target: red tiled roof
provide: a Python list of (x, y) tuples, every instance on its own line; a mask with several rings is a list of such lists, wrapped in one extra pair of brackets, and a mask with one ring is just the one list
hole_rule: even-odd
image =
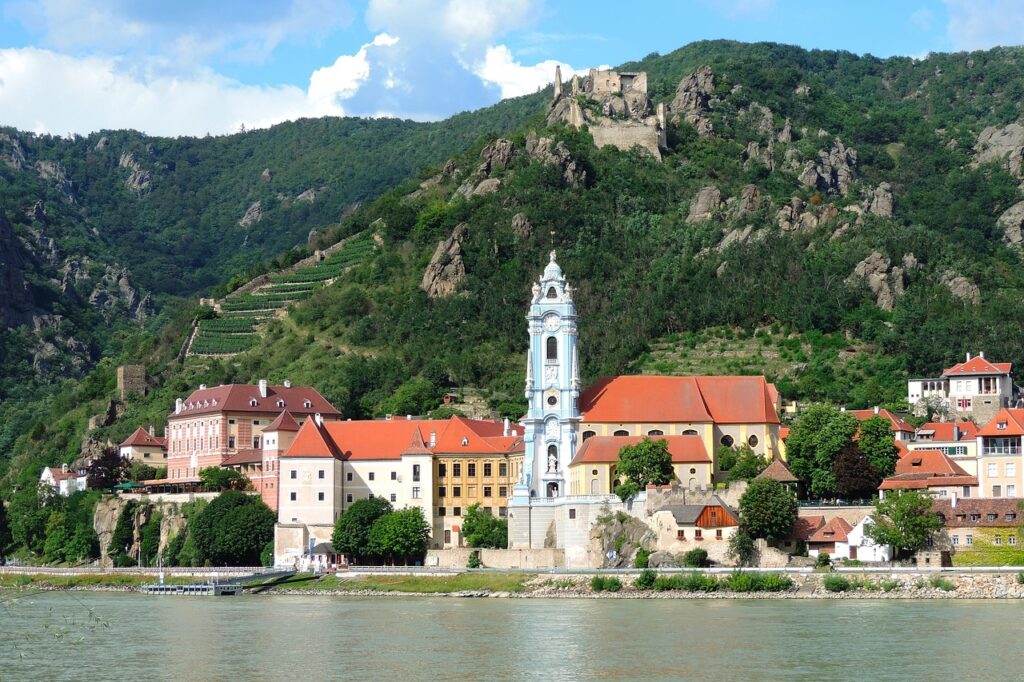
[(825, 520), (824, 516), (818, 515), (813, 516), (798, 516), (789, 535), (789, 539), (807, 541), (814, 532), (825, 525)]
[(273, 421), (269, 426), (264, 429), (264, 432), (273, 431), (286, 431), (295, 432), (299, 431), (299, 425), (287, 410), (283, 410)]
[(876, 415), (874, 409), (858, 410), (847, 410), (847, 412), (856, 416), (858, 420), (863, 421), (876, 416), (883, 418), (890, 422), (893, 431), (914, 433), (914, 428), (909, 423), (902, 418), (883, 408), (879, 410)]
[[(570, 465), (586, 463), (609, 463), (618, 461), (620, 451), (623, 447), (640, 443), (644, 438), (637, 436), (594, 436), (587, 439), (578, 450)], [(669, 453), (673, 463), (711, 463), (700, 435), (679, 435), (677, 436), (659, 436), (650, 439), (667, 441)]]
[(976, 356), (971, 359), (947, 369), (943, 373), (942, 377), (972, 375), (1009, 374), (1012, 368), (1012, 363), (993, 363), (980, 356)]
[(1003, 408), (988, 422), (976, 433), (980, 436), (1000, 437), (1007, 436), (1019, 436), (1024, 435), (1024, 409), (1012, 408)]
[[(932, 502), (932, 511), (942, 516), (945, 527), (1018, 527), (1024, 517), (1024, 511), (1018, 498), (958, 498), (954, 507), (951, 500), (939, 498)], [(979, 517), (972, 520), (972, 515)]]
[(162, 437), (158, 437), (150, 434), (147, 430), (140, 426), (125, 441), (121, 443), (119, 447), (139, 446), (142, 447), (158, 447), (166, 450), (166, 439)]
[(902, 458), (907, 455), (910, 451), (906, 445), (900, 441), (894, 441), (897, 451), (898, 458)]
[(70, 468), (67, 472), (63, 471), (61, 467), (47, 467), (43, 470), (48, 470), (56, 484), (63, 480), (67, 479), (78, 478), (80, 475), (75, 471)]
[[(919, 438), (922, 432), (933, 431), (928, 440), (938, 442), (957, 442), (967, 440), (973, 440), (977, 435), (979, 428), (974, 422), (966, 421), (959, 422), (931, 422), (921, 425), (917, 431)], [(954, 427), (959, 428), (959, 439), (954, 439)]]
[(781, 460), (775, 459), (755, 478), (769, 478), (784, 483), (797, 482), (798, 480)]
[(896, 464), (895, 474), (883, 480), (879, 490), (907, 489), (920, 489), (959, 485), (978, 486), (977, 477), (971, 475), (941, 451), (933, 450), (915, 450), (902, 457)]
[(263, 458), (262, 455), (262, 450), (252, 449), (244, 449), (236, 452), (228, 457), (221, 463), (221, 467), (227, 467), (245, 464), (261, 463)]
[(308, 419), (300, 429), (294, 441), (282, 457), (296, 457), (341, 458), (341, 454), (335, 446), (332, 439), (326, 435), (324, 427), (316, 424), (315, 419)]
[(848, 538), (848, 533), (852, 530), (852, 526), (842, 517), (836, 516), (821, 527), (816, 530), (808, 537), (807, 542), (814, 543), (846, 542)]
[(522, 441), (521, 427), (513, 427), (518, 435), (503, 435), (504, 427), (502, 422), (486, 420), (475, 420), (453, 415), (447, 422), (440, 422), (436, 444), (431, 448), (435, 453), (456, 454), (463, 453), (470, 454), (507, 453), (515, 450), (512, 448)]
[[(259, 385), (247, 384), (232, 384), (196, 390), (183, 402), (183, 410), (179, 414), (172, 413), (168, 419), (179, 419), (196, 415), (222, 412), (279, 413), (284, 407), (293, 414), (308, 415), (319, 413), (324, 416), (340, 416), (340, 412), (323, 397), (316, 389), (306, 386), (267, 386), (267, 398), (260, 397)], [(310, 407), (305, 406), (307, 400), (311, 403)]]
[(771, 397), (770, 386), (763, 376), (663, 376), (635, 375), (602, 378), (585, 390), (578, 401), (585, 422), (626, 423), (780, 423)]

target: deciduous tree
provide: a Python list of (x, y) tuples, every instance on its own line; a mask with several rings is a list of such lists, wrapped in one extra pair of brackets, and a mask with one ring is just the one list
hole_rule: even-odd
[(877, 543), (894, 546), (897, 558), (905, 558), (924, 547), (933, 533), (941, 528), (942, 523), (938, 516), (931, 510), (932, 502), (931, 498), (916, 491), (891, 492), (886, 494), (885, 498), (878, 501), (872, 519), (873, 523), (868, 526), (867, 535)]
[(790, 533), (797, 517), (798, 505), (796, 498), (779, 482), (773, 479), (763, 478), (752, 481), (739, 500), (740, 519), (743, 530), (753, 538), (762, 538), (771, 541), (783, 538)]
[(389, 513), (374, 521), (369, 537), (371, 553), (389, 563), (401, 562), (407, 564), (411, 561), (422, 559), (426, 552), (430, 532), (430, 528), (419, 507), (412, 507)]
[(108, 489), (128, 479), (129, 475), (129, 460), (121, 455), (118, 449), (114, 447), (106, 447), (89, 464), (86, 471), (88, 488), (95, 489)]
[(890, 422), (880, 416), (875, 416), (861, 422), (857, 444), (877, 473), (882, 479), (893, 474), (898, 457), (898, 452)]
[(744, 446), (738, 449), (738, 455), (733, 465), (728, 471), (728, 482), (743, 481), (751, 481), (763, 471), (768, 465), (768, 461), (763, 457), (753, 452), (751, 448)]
[(812, 495), (823, 496), (835, 494), (836, 486), (833, 471), (834, 462), (840, 451), (852, 442), (860, 423), (855, 416), (829, 406), (817, 405), (808, 408), (793, 425), (786, 443), (788, 463), (792, 472), (807, 484)]
[(371, 499), (358, 500), (339, 516), (332, 534), (332, 545), (337, 553), (345, 555), (351, 563), (358, 564), (364, 563), (373, 557), (370, 546), (370, 533), (375, 521), (392, 511), (392, 505), (384, 498), (376, 497)]
[(468, 546), (478, 548), (490, 548), (503, 549), (507, 547), (508, 541), (508, 525), (507, 520), (496, 517), (481, 508), (481, 504), (477, 503), (467, 507), (462, 524), (462, 535)]
[(615, 493), (624, 501), (629, 500), (649, 484), (664, 485), (671, 482), (674, 477), (667, 441), (663, 439), (651, 439), (646, 437), (639, 443), (623, 447), (619, 453), (618, 474), (625, 479), (615, 489)]
[(858, 443), (851, 443), (842, 449), (836, 459), (833, 466), (833, 473), (836, 483), (836, 490), (838, 494), (849, 499), (862, 498), (870, 498), (875, 494), (881, 481), (877, 471), (861, 449)]

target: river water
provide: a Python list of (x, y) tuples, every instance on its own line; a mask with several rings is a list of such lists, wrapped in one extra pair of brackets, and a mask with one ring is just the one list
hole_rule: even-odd
[(198, 597), (157, 597), (118, 593), (40, 593), (16, 597), (0, 592), (0, 680), (335, 680), (495, 679), (562, 680), (588, 679), (847, 680), (1021, 679), (1022, 605), (1015, 602), (856, 600), (778, 600), (468, 599), (425, 597), (364, 598), (292, 596)]

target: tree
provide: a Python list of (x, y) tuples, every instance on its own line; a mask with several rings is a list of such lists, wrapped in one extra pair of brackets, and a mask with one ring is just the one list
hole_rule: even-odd
[(90, 462), (87, 468), (87, 487), (93, 489), (108, 489), (128, 479), (129, 475), (129, 460), (121, 455), (118, 449), (114, 447), (106, 447), (94, 458)]
[(624, 501), (629, 500), (649, 484), (664, 485), (671, 482), (675, 477), (666, 439), (653, 440), (645, 436), (640, 443), (624, 446), (619, 453), (618, 474), (625, 479), (614, 491)]
[(753, 539), (742, 525), (737, 531), (730, 536), (729, 543), (729, 554), (736, 560), (739, 565), (749, 565), (755, 557), (755, 547)]
[(891, 545), (896, 549), (896, 558), (907, 558), (926, 545), (930, 536), (942, 526), (940, 518), (931, 511), (932, 501), (930, 497), (917, 491), (892, 491), (876, 503), (875, 513), (871, 516), (873, 523), (867, 527), (867, 535), (876, 542), (883, 545)]
[(405, 563), (422, 558), (426, 553), (430, 531), (430, 527), (423, 515), (422, 508), (412, 507), (389, 513), (376, 520), (371, 529), (369, 538), (371, 553), (390, 563), (401, 561)]
[(261, 554), (264, 547), (273, 537), (276, 518), (272, 510), (259, 497), (250, 497), (250, 503), (236, 507), (227, 512), (217, 525), (210, 559), (215, 565), (236, 566), (249, 566), (262, 565)]
[(52, 510), (48, 508), (51, 504), (59, 504), (59, 500), (49, 486), (39, 484), (20, 489), (13, 494), (8, 512), (11, 536), (14, 544), (22, 547), (35, 554), (43, 554), (48, 519)]
[(753, 538), (763, 538), (771, 542), (787, 536), (791, 531), (797, 517), (798, 505), (796, 498), (779, 482), (773, 479), (763, 478), (751, 481), (739, 501), (739, 508), (741, 524), (746, 533)]
[(833, 473), (836, 483), (836, 490), (838, 494), (848, 499), (870, 498), (874, 495), (881, 481), (877, 471), (865, 455), (858, 443), (851, 443), (842, 449), (836, 459), (833, 466)]
[(236, 470), (213, 466), (201, 469), (199, 473), (200, 480), (205, 487), (215, 490), (225, 491), (226, 490), (243, 490), (249, 487), (249, 482), (247, 478)]
[(249, 504), (250, 496), (238, 491), (228, 490), (220, 494), (195, 516), (189, 520), (189, 532), (186, 542), (191, 541), (194, 547), (190, 563), (202, 565), (208, 562), (212, 564), (217, 551), (216, 544), (218, 540), (219, 525), (222, 519), (235, 508)]
[(479, 502), (467, 507), (462, 524), (462, 535), (469, 547), (483, 548), (506, 549), (508, 544), (508, 525), (507, 520), (495, 517), (491, 513), (484, 511)]
[(738, 455), (733, 465), (728, 471), (728, 482), (743, 481), (750, 481), (757, 477), (768, 465), (768, 461), (763, 457), (754, 453), (752, 449), (746, 446), (737, 449)]
[(136, 461), (132, 461), (129, 466), (129, 479), (136, 482), (145, 480), (160, 479), (166, 478), (166, 467), (158, 467), (142, 462)]
[(384, 498), (376, 497), (371, 499), (358, 500), (339, 516), (332, 534), (332, 544), (336, 552), (345, 555), (352, 564), (361, 564), (373, 557), (370, 545), (370, 532), (376, 521), (380, 518), (393, 511), (391, 504)]
[(0, 565), (6, 560), (6, 551), (12, 542), (12, 538), (10, 526), (8, 521), (5, 501), (0, 497)]
[(739, 452), (738, 448), (730, 446), (719, 446), (717, 453), (717, 459), (719, 470), (725, 472), (730, 471), (739, 459)]
[(879, 476), (883, 478), (893, 474), (898, 457), (898, 453), (890, 423), (882, 417), (874, 416), (860, 423), (860, 434), (857, 442), (860, 448)]
[(834, 494), (836, 485), (833, 473), (833, 464), (841, 449), (852, 442), (860, 423), (855, 416), (829, 406), (816, 405), (808, 408), (793, 425), (786, 442), (787, 458), (791, 471), (808, 485), (811, 494), (819, 497)]

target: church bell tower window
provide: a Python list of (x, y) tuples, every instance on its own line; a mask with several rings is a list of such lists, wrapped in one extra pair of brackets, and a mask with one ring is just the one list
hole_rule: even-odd
[(558, 340), (553, 336), (547, 338), (546, 345), (546, 360), (557, 360), (558, 356)]

